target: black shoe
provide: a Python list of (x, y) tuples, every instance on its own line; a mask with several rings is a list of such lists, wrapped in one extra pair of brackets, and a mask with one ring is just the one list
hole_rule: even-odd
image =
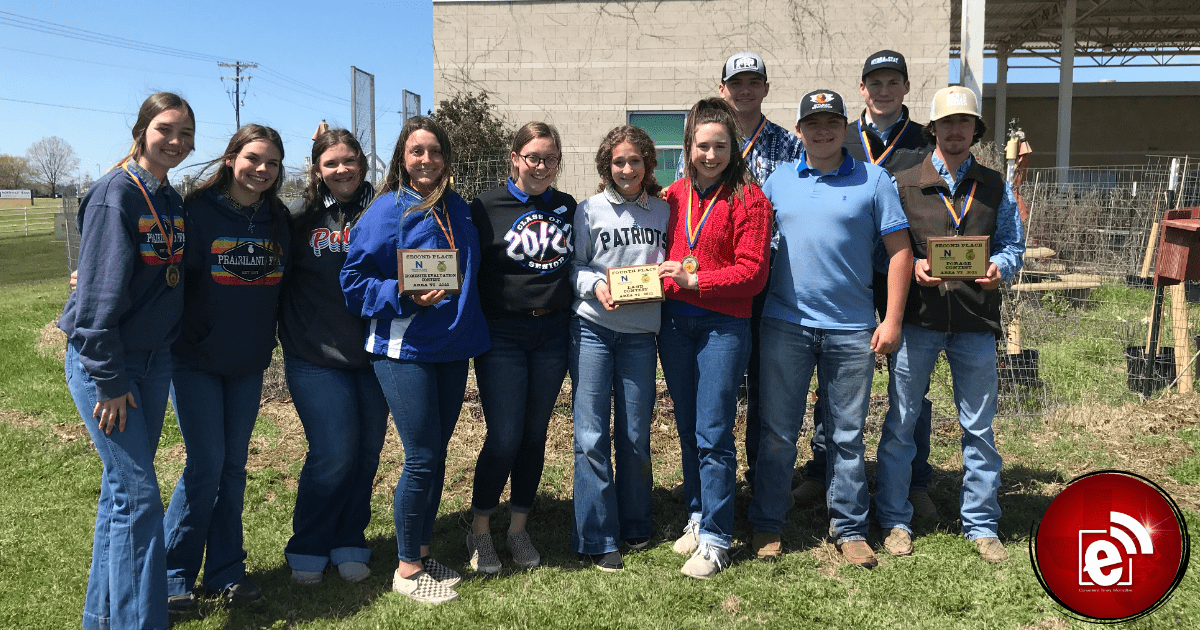
[(262, 598), (262, 589), (256, 585), (244, 576), (241, 580), (223, 590), (222, 595), (226, 600), (232, 603), (248, 603), (257, 601)]
[(590, 559), (595, 567), (602, 571), (609, 572), (621, 571), (624, 567), (622, 558), (620, 553), (616, 551), (606, 553), (590, 555)]
[(650, 537), (639, 537), (637, 538), (633, 538), (625, 539), (624, 542), (631, 551), (639, 551), (644, 549), (649, 545)]
[(187, 593), (168, 596), (167, 605), (169, 614), (189, 614), (195, 611), (197, 606), (196, 598), (193, 593)]

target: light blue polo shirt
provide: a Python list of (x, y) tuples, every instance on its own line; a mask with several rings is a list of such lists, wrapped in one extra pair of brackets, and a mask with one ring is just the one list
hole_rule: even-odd
[(852, 159), (843, 148), (843, 161), (836, 171), (824, 174), (808, 165), (805, 153), (799, 160), (777, 167), (762, 189), (773, 205), (781, 241), (770, 272), (770, 287), (763, 315), (814, 328), (846, 330), (866, 330), (876, 326), (872, 292), (872, 251), (883, 235), (908, 227), (894, 179), (884, 168)]

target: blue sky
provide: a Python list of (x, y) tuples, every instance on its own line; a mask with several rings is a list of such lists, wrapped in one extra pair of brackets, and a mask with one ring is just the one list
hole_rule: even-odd
[(94, 178), (126, 154), (137, 109), (147, 95), (160, 90), (179, 92), (190, 102), (198, 118), (196, 150), (183, 166), (213, 159), (222, 152), (235, 127), (230, 82), (219, 79), (234, 72), (217, 66), (215, 59), (200, 60), (132, 50), (14, 26), (14, 22), (31, 23), (46, 31), (59, 32), (68, 27), (225, 61), (258, 62), (261, 68), (244, 72), (251, 75), (241, 114), (242, 123), (254, 122), (275, 127), (285, 140), (285, 166), (300, 169), (311, 148), (311, 135), (322, 118), (334, 126), (351, 127), (350, 65), (375, 74), (376, 150), (388, 159), (401, 126), (402, 89), (421, 94), (423, 110), (434, 109), (432, 75), (432, 19), (430, 1), (261, 2), (212, 2), (157, 0), (143, 3), (88, 0), (0, 1), (0, 154), (24, 156), (28, 147), (43, 137), (57, 135), (69, 141), (80, 160), (80, 167)]
[[(0, 1), (0, 147), (0, 154), (23, 156), (30, 145), (45, 136), (60, 135), (74, 147), (81, 169), (95, 178), (126, 153), (137, 108), (146, 96), (158, 90), (178, 91), (192, 104), (198, 119), (196, 151), (183, 165), (194, 165), (218, 156), (235, 128), (230, 82), (219, 79), (233, 71), (216, 66), (216, 60), (254, 62), (241, 120), (274, 126), (285, 140), (285, 166), (299, 169), (311, 148), (311, 135), (322, 118), (337, 126), (350, 127), (350, 65), (375, 74), (376, 147), (386, 162), (401, 127), (402, 89), (421, 94), (423, 111), (435, 108), (432, 74), (432, 6), (430, 1), (252, 2), (152, 0), (148, 3), (87, 0)], [(1077, 69), (1076, 81), (1196, 80), (1200, 71), (1194, 68)], [(88, 33), (67, 37), (53, 34), (75, 28), (160, 49), (183, 51), (181, 56), (139, 51), (84, 40)], [(1009, 82), (1057, 82), (1057, 67), (1041, 70), (1013, 69)], [(985, 81), (995, 81), (995, 61), (985, 61)], [(950, 78), (957, 78), (957, 63), (951, 63)], [(14, 21), (33, 25), (37, 30), (15, 26)]]

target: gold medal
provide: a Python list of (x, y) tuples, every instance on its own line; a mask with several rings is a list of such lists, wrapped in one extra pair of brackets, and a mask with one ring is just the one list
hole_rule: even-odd
[(693, 274), (697, 272), (699, 265), (698, 259), (692, 255), (688, 255), (682, 259), (682, 267), (685, 272), (689, 274)]
[(181, 277), (180, 271), (177, 265), (172, 263), (166, 267), (165, 278), (168, 288), (174, 288), (179, 284)]

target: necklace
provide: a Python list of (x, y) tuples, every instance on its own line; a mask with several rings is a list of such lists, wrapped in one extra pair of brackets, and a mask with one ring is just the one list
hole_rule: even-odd
[[(253, 203), (245, 206), (239, 203), (230, 193), (227, 188), (222, 194), (224, 198), (232, 204), (234, 208), (248, 220), (248, 231), (252, 233), (254, 229), (253, 217), (264, 202), (264, 198), (261, 196)], [(245, 208), (249, 208), (249, 212), (244, 211)]]

